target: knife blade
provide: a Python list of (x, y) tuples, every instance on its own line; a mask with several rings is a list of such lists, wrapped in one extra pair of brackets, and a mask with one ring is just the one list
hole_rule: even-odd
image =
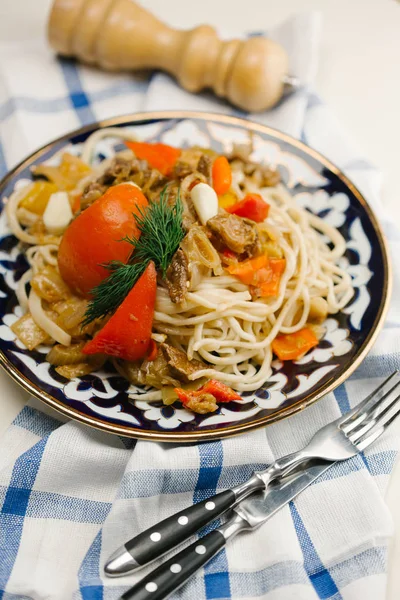
[(121, 596), (121, 600), (164, 600), (188, 581), (190, 577), (220, 551), (229, 540), (242, 531), (259, 527), (309, 486), (334, 464), (326, 462), (310, 466), (300, 473), (270, 484), (267, 490), (257, 492), (240, 502), (231, 512), (231, 516), (227, 522), (180, 552), (162, 564)]
[(240, 502), (232, 511), (238, 515), (247, 522), (250, 528), (255, 528), (261, 525), (285, 505), (295, 498), (299, 494), (310, 485), (335, 463), (328, 463), (324, 462), (322, 463), (309, 466), (303, 471), (299, 473), (281, 480), (271, 483), (266, 491), (257, 492)]

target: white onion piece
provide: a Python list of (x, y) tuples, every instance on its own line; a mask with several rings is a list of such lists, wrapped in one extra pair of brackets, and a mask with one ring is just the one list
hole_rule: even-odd
[(206, 183), (199, 183), (193, 187), (191, 191), (191, 198), (194, 206), (202, 225), (206, 224), (208, 220), (218, 214), (218, 197), (214, 189)]
[(55, 235), (61, 235), (65, 230), (67, 228), (73, 217), (68, 195), (65, 191), (54, 192), (50, 197), (43, 215), (43, 221), (47, 230)]
[(40, 298), (33, 289), (32, 289), (29, 295), (29, 310), (34, 320), (38, 326), (46, 332), (49, 336), (62, 345), (69, 346), (71, 342), (71, 336), (62, 329), (47, 316), (43, 309)]

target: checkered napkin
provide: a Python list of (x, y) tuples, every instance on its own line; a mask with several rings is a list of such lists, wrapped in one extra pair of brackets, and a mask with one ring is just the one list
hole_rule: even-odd
[[(172, 513), (245, 480), (254, 469), (262, 469), (278, 457), (302, 447), (319, 428), (356, 404), (399, 364), (400, 305), (392, 306), (384, 329), (369, 356), (344, 385), (302, 413), (270, 427), (225, 441), (181, 446), (130, 440), (108, 435), (74, 422), (63, 422), (42, 412), (39, 404), (28, 404), (0, 440), (0, 599), (114, 600), (147, 572), (110, 581), (103, 574), (104, 561), (121, 543)], [(238, 537), (172, 598), (176, 599), (307, 600), (383, 600), (385, 596), (388, 541), (392, 533), (392, 523), (383, 496), (399, 445), (398, 438), (389, 432), (365, 453), (333, 468), (256, 532)], [(41, 40), (36, 43), (0, 45), (0, 168), (4, 173), (25, 155), (51, 139), (81, 125), (118, 114), (155, 109), (197, 109), (231, 113), (234, 109), (208, 94), (194, 96), (180, 89), (167, 75), (156, 74), (149, 80), (129, 75), (107, 74), (64, 60), (57, 60)], [(312, 90), (319, 34), (319, 18), (311, 14), (295, 17), (269, 34), (283, 44), (290, 54), (291, 72), (300, 77), (305, 86), (268, 113), (250, 117), (294, 135), (328, 156), (353, 179), (365, 194), (384, 224), (394, 258), (400, 254), (400, 237), (385, 218), (379, 202), (379, 175), (350, 141), (321, 99)], [(395, 296), (399, 295), (400, 261), (395, 262)]]

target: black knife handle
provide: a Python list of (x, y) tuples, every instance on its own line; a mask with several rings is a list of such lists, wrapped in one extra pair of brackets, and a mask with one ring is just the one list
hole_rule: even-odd
[(176, 555), (164, 563), (139, 582), (133, 587), (121, 596), (121, 600), (162, 600), (166, 598), (180, 587), (199, 569), (203, 566), (216, 554), (222, 549), (226, 542), (224, 535), (216, 529)]
[(186, 540), (198, 530), (221, 515), (235, 504), (237, 500), (234, 490), (227, 490), (183, 510), (160, 522), (133, 538), (124, 545), (126, 549), (137, 563), (142, 566), (161, 556), (168, 551)]

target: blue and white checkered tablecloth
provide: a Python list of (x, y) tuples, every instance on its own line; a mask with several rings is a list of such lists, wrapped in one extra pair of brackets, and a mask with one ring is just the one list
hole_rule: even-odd
[[(0, 440), (0, 600), (113, 600), (147, 572), (114, 580), (105, 579), (102, 569), (105, 560), (114, 549), (143, 529), (177, 510), (246, 479), (254, 471), (306, 443), (315, 430), (356, 404), (400, 363), (400, 304), (392, 304), (385, 327), (369, 356), (346, 383), (304, 412), (285, 421), (247, 435), (218, 442), (183, 446), (129, 440), (102, 433), (74, 422), (63, 422), (44, 414), (34, 402), (25, 407)], [(398, 450), (399, 438), (389, 432), (369, 451), (329, 470), (323, 477), (256, 532), (238, 537), (172, 598), (192, 600), (256, 600), (383, 600), (385, 596), (387, 549), (393, 526), (383, 496)], [(54, 57), (43, 41), (24, 45), (0, 44), (0, 174), (4, 174), (15, 163), (42, 144), (82, 124), (119, 114), (152, 109), (197, 109), (231, 113), (232, 108), (208, 94), (194, 96), (180, 89), (169, 77), (157, 73), (149, 80), (129, 75), (107, 74)], [(393, 257), (400, 256), (400, 235), (385, 217), (379, 201), (380, 176), (365, 159), (312, 88), (316, 64), (320, 26), (318, 16), (307, 14), (292, 19), (268, 34), (284, 44), (290, 55), (291, 71), (302, 79), (305, 87), (268, 113), (250, 117), (295, 135), (327, 156), (350, 176), (367, 197), (385, 227)], [(395, 289), (393, 298), (399, 297), (400, 261), (394, 260)]]

